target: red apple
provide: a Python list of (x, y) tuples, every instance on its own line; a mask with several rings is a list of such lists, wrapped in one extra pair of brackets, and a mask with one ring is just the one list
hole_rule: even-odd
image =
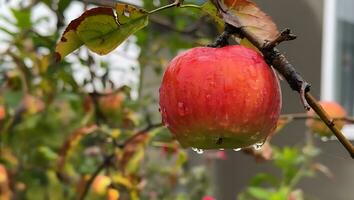
[(108, 117), (108, 116), (113, 117), (111, 116), (121, 115), (122, 107), (123, 102), (125, 97), (124, 96), (122, 93), (113, 93), (115, 94), (111, 94), (100, 97), (98, 102), (99, 104), (100, 110), (104, 115)]
[(4, 106), (2, 105), (0, 105), (0, 121), (4, 119), (5, 119), (6, 115), (6, 111)]
[[(346, 116), (347, 114), (345, 110), (342, 106), (335, 102), (324, 101), (320, 101), (319, 103), (328, 114), (331, 118), (342, 118)], [(306, 122), (307, 127), (314, 133), (325, 137), (332, 136), (333, 134), (331, 130), (327, 127), (325, 123), (323, 123), (319, 118), (317, 119), (308, 119)], [(336, 126), (338, 129), (342, 129), (345, 124), (345, 122), (341, 120), (336, 120), (335, 122)], [(306, 114), (311, 117), (318, 117), (313, 110), (311, 110)]]
[(228, 148), (240, 148), (247, 147), (253, 144), (262, 142), (275, 130), (281, 107), (281, 94), (278, 81), (271, 67), (267, 65), (262, 56), (258, 52), (242, 46), (230, 46), (221, 48), (214, 48), (200, 47), (189, 50), (173, 59), (165, 71), (160, 89), (160, 108), (163, 122), (183, 147), (193, 147), (203, 149)]

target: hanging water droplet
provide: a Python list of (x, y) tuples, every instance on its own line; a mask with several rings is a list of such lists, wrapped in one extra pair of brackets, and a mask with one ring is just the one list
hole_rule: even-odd
[(261, 150), (263, 145), (263, 143), (257, 143), (253, 145), (253, 148), (256, 150)]
[(242, 148), (235, 148), (237, 149), (233, 149), (233, 151), (237, 152), (242, 150)]
[(331, 140), (336, 140), (336, 136), (332, 136), (328, 139)]
[(127, 11), (126, 8), (123, 12), (124, 16), (129, 18), (130, 17), (130, 13), (128, 9)]
[(193, 148), (192, 146), (192, 150), (198, 154), (203, 154), (204, 152), (204, 150), (203, 149)]
[(204, 152), (204, 150), (200, 149), (198, 149), (197, 154), (203, 154)]
[(327, 137), (321, 137), (321, 141), (325, 142), (329, 141), (329, 138)]

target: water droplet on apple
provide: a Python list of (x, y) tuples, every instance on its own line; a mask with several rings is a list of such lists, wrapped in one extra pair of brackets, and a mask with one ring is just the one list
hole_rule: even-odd
[(237, 152), (242, 150), (242, 148), (237, 148), (233, 149), (233, 151)]
[(261, 150), (263, 145), (263, 143), (255, 143), (253, 146), (254, 149), (257, 150)]
[(214, 81), (210, 81), (209, 84), (212, 88), (213, 87), (216, 85)]
[(203, 149), (193, 148), (191, 149), (198, 154), (203, 154), (204, 152), (204, 150)]
[(184, 116), (186, 113), (186, 108), (183, 102), (178, 102), (178, 112), (180, 116)]
[(209, 95), (208, 93), (206, 96), (206, 100), (207, 98), (209, 100), (211, 97), (210, 93)]

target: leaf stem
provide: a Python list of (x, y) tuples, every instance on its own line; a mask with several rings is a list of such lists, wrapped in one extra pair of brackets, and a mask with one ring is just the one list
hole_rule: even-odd
[(201, 9), (201, 6), (193, 4), (190, 4), (178, 5), (178, 3), (174, 2), (176, 3), (174, 3), (164, 6), (158, 8), (148, 12), (150, 14), (154, 14), (154, 13), (162, 11), (173, 7), (188, 8), (194, 8)]
[(202, 7), (202, 6), (197, 5), (193, 4), (186, 4), (178, 6), (181, 8), (193, 8), (200, 9), (201, 11)]
[(151, 14), (161, 11), (165, 10), (169, 8), (171, 8), (177, 6), (177, 4), (175, 3), (171, 3), (173, 4), (166, 5), (153, 10), (148, 12), (150, 14)]

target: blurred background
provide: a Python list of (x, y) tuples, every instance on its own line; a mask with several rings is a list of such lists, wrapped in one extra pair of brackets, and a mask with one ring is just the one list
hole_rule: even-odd
[[(283, 128), (272, 140), (274, 159), (269, 159), (263, 149), (260, 154), (262, 162), (256, 162), (257, 153), (248, 154), (231, 151), (207, 151), (202, 156), (190, 150), (182, 150), (164, 127), (152, 128), (161, 121), (158, 106), (158, 90), (164, 70), (170, 60), (179, 53), (189, 48), (210, 44), (221, 30), (213, 20), (199, 9), (171, 9), (151, 16), (148, 26), (131, 36), (113, 52), (104, 56), (99, 56), (82, 47), (57, 64), (53, 59), (55, 46), (66, 26), (86, 10), (109, 1), (29, 0), (0, 0), (0, 185), (0, 200), (15, 199), (125, 199), (201, 199), (205, 200), (254, 199), (294, 199), (345, 200), (354, 199), (354, 164), (341, 144), (335, 139), (323, 141), (319, 137), (311, 138), (310, 147), (321, 153), (308, 154), (303, 150), (309, 146), (308, 132), (303, 121), (294, 121)], [(354, 0), (277, 0), (269, 1), (254, 0), (260, 7), (273, 18), (280, 29), (289, 28), (299, 37), (294, 41), (283, 44), (279, 47), (303, 76), (312, 86), (312, 93), (322, 100), (338, 102), (345, 108), (350, 116), (354, 116), (354, 11)], [(283, 108), (282, 113), (304, 113), (297, 93), (292, 91), (286, 83), (282, 81)], [(149, 10), (174, 2), (167, 0), (121, 0), (126, 3)], [(354, 140), (354, 126), (346, 125), (343, 130), (348, 138)], [(188, 0), (184, 2), (200, 5), (205, 4), (204, 0)], [(128, 140), (135, 134), (142, 131), (150, 133)], [(274, 185), (267, 174), (273, 174), (278, 180)], [(99, 170), (96, 179), (93, 175), (102, 164), (104, 170)]]

